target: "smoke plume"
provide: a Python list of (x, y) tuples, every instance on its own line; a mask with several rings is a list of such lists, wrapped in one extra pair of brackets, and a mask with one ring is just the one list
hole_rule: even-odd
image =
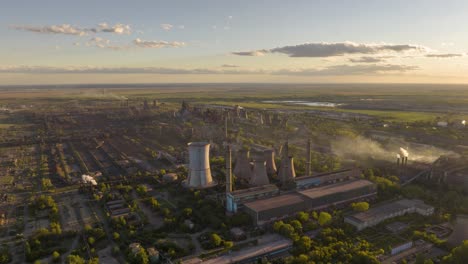
[(82, 178), (83, 183), (90, 183), (95, 186), (96, 184), (97, 186), (97, 183), (95, 179), (91, 176), (84, 174), (83, 173)]
[[(342, 158), (346, 158), (358, 160), (370, 159), (381, 160), (385, 160), (393, 162), (396, 154), (397, 158), (407, 157), (411, 161), (415, 161), (427, 163), (432, 163), (442, 155), (456, 154), (451, 151), (442, 149), (429, 145), (407, 142), (401, 139), (393, 138), (388, 139), (384, 144), (372, 139), (359, 136), (354, 138), (346, 137), (340, 138), (331, 142), (331, 149), (334, 154)], [(400, 146), (408, 146), (405, 148)]]

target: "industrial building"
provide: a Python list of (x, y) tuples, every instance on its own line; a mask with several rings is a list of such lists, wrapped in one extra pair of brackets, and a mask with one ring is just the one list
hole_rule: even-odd
[(358, 200), (373, 198), (376, 194), (376, 188), (375, 184), (367, 180), (357, 179), (305, 190), (291, 192), (268, 198), (245, 203), (244, 209), (254, 220), (257, 225), (261, 225), (273, 221), (293, 215), (300, 211), (305, 211), (321, 209), (351, 202)]
[(298, 189), (305, 189), (321, 185), (333, 183), (340, 181), (348, 180), (354, 178), (359, 178), (361, 173), (360, 169), (354, 168), (346, 169), (330, 172), (318, 174), (311, 176), (304, 176), (295, 178), (296, 185)]
[(240, 190), (234, 191), (226, 194), (226, 208), (228, 212), (233, 213), (237, 213), (238, 209), (242, 207), (244, 203), (260, 199), (262, 199), (279, 195), (279, 191), (278, 187), (272, 184)]
[(389, 203), (373, 208), (372, 208), (367, 211), (354, 214), (350, 216), (346, 216), (344, 219), (345, 222), (350, 224), (356, 227), (359, 231), (364, 229), (368, 227), (374, 226), (378, 224), (387, 219), (395, 217), (404, 215), (410, 213), (417, 213), (421, 215), (428, 216), (434, 214), (434, 207), (427, 205), (423, 201), (414, 199), (415, 200), (404, 199)]
[(430, 179), (434, 181), (446, 183), (450, 185), (461, 187), (468, 192), (468, 156), (463, 156), (459, 157), (457, 156), (443, 155), (433, 163), (429, 176)]

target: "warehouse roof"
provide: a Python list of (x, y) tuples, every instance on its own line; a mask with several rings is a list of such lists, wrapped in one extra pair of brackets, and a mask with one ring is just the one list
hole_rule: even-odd
[(394, 213), (404, 210), (412, 208), (419, 208), (424, 210), (432, 208), (432, 206), (427, 205), (420, 200), (413, 200), (404, 199), (384, 204), (377, 207), (372, 208), (367, 211), (358, 213), (347, 217), (352, 219), (357, 222), (366, 222), (373, 219), (383, 218)]
[(315, 188), (308, 189), (303, 191), (300, 191), (299, 193), (311, 199), (312, 199), (342, 192), (346, 192), (355, 189), (362, 188), (360, 187), (372, 186), (375, 184), (367, 180), (357, 179), (358, 180), (347, 181)]
[(232, 196), (237, 198), (241, 198), (263, 193), (267, 192), (278, 191), (278, 187), (276, 185), (270, 184), (268, 185), (267, 185), (256, 187), (245, 189), (239, 190), (232, 192), (231, 193)]
[(251, 209), (252, 210), (257, 212), (264, 211), (276, 208), (289, 206), (301, 203), (303, 203), (307, 198), (296, 193), (288, 193), (290, 194), (286, 194), (269, 198), (268, 199), (264, 199), (253, 201), (245, 204), (246, 207)]
[[(346, 168), (348, 169), (343, 169), (334, 171), (316, 174), (312, 175), (308, 175), (304, 176), (296, 177), (295, 180), (298, 181), (304, 180), (312, 178), (320, 178), (320, 177), (332, 175), (337, 174), (346, 173), (344, 172), (356, 173), (356, 176), (359, 176), (359, 170), (355, 168)], [(353, 175), (354, 177), (354, 174)]]

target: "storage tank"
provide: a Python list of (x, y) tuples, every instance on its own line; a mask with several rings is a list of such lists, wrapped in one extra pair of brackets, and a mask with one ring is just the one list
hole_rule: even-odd
[(189, 158), (189, 171), (187, 180), (185, 182), (185, 186), (189, 188), (206, 188), (211, 187), (216, 185), (216, 183), (212, 178), (210, 169), (209, 158), (209, 152), (210, 144), (206, 142), (192, 142), (188, 144)]

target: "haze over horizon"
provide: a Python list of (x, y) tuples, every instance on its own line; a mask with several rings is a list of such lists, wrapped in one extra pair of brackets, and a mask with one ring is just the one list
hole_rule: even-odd
[(0, 33), (3, 37), (0, 46), (0, 85), (117, 83), (239, 83), (355, 83), (468, 83), (468, 37), (463, 26), (468, 24), (468, 2), (460, 0), (448, 1), (369, 1), (296, 1), (292, 3), (281, 1), (140, 1), (136, 3), (127, 1), (48, 1), (4, 1), (0, 10)]

